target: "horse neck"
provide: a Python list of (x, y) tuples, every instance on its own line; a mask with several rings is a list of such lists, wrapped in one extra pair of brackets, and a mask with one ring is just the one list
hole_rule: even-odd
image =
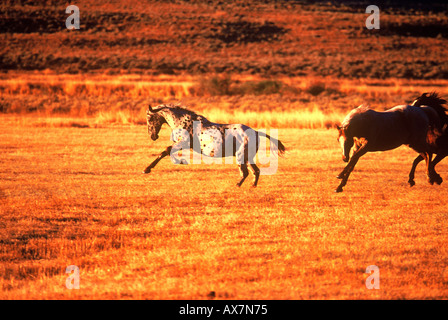
[(176, 129), (177, 127), (176, 122), (177, 124), (176, 118), (172, 112), (170, 111), (172, 110), (163, 110), (158, 113), (163, 117), (163, 118), (166, 124), (172, 129)]
[(420, 107), (425, 106), (427, 106), (435, 110), (439, 117), (441, 122), (442, 127), (446, 124), (448, 124), (448, 117), (446, 113), (446, 109), (443, 106), (436, 102), (432, 103), (430, 103), (424, 104), (419, 101), (416, 103), (412, 105)]
[(444, 125), (448, 125), (448, 115), (446, 113), (446, 109), (441, 106), (440, 105), (438, 111), (436, 110), (438, 113), (441, 119), (442, 123), (442, 128)]
[(364, 123), (363, 119), (362, 114), (355, 114), (347, 123), (345, 127), (345, 134), (347, 139), (352, 139), (362, 133), (364, 127)]
[[(187, 129), (192, 128), (195, 121), (199, 121), (201, 126), (210, 123), (206, 118), (195, 113), (182, 110), (174, 110), (168, 109), (170, 110), (164, 110), (164, 118), (166, 122), (171, 128), (172, 130), (177, 129)], [(187, 117), (192, 120), (187, 121), (183, 120)], [(190, 123), (188, 123), (191, 122), (191, 126)]]
[(440, 127), (443, 128), (447, 123), (448, 125), (448, 118), (443, 107), (439, 105), (428, 105), (434, 110), (435, 110), (440, 120)]

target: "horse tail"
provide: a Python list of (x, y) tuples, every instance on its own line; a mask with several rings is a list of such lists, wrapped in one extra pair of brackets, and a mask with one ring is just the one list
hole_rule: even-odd
[(280, 140), (273, 138), (269, 135), (264, 132), (260, 132), (261, 131), (258, 132), (259, 136), (262, 136), (270, 140), (270, 150), (274, 152), (275, 152), (281, 156), (282, 156), (285, 154), (286, 150), (285, 146), (283, 144)]

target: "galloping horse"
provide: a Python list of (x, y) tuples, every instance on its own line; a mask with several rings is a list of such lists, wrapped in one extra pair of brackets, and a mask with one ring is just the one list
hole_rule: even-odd
[[(435, 149), (433, 141), (441, 134), (441, 130), (443, 123), (436, 109), (426, 106), (418, 106), (400, 105), (383, 112), (379, 112), (372, 110), (365, 106), (361, 106), (353, 110), (346, 116), (338, 130), (339, 134), (338, 139), (342, 149), (344, 162), (349, 162), (337, 178), (343, 179), (335, 191), (342, 192), (352, 171), (360, 157), (369, 152), (392, 150), (402, 145), (407, 145), (421, 155), (426, 162), (427, 166), (427, 172), (430, 182), (434, 181), (438, 181), (438, 176), (431, 163), (432, 155)], [(352, 158), (350, 160), (350, 150), (354, 145)]]
[[(434, 169), (437, 164), (448, 155), (448, 117), (445, 112), (447, 111), (442, 105), (447, 103), (447, 101), (439, 97), (437, 93), (435, 92), (429, 94), (425, 93), (415, 100), (412, 105), (415, 106), (430, 106), (438, 110), (439, 116), (443, 119), (441, 123), (444, 123), (442, 130), (442, 135), (438, 137), (435, 142), (436, 148), (435, 152), (437, 155), (432, 161), (432, 165)], [(414, 161), (411, 170), (409, 174), (409, 181), (410, 187), (415, 185), (414, 177), (417, 165), (424, 159), (420, 154)], [(440, 185), (444, 180), (438, 174), (435, 180), (431, 183), (435, 182)]]
[(260, 145), (259, 140), (261, 136), (270, 139), (270, 149), (280, 155), (285, 153), (285, 147), (280, 141), (271, 137), (267, 134), (260, 131), (256, 131), (245, 125), (241, 124), (222, 124), (214, 123), (190, 110), (182, 107), (169, 104), (170, 105), (161, 105), (153, 109), (150, 105), (147, 111), (147, 120), (148, 132), (154, 142), (157, 138), (163, 124), (168, 124), (172, 130), (171, 136), (174, 144), (166, 148), (142, 173), (149, 173), (163, 157), (169, 155), (174, 163), (187, 164), (185, 160), (175, 158), (179, 151), (189, 149), (209, 157), (220, 157), (235, 156), (237, 160), (242, 178), (236, 185), (240, 187), (248, 175), (248, 163), (254, 176), (253, 188), (257, 186), (258, 181), (260, 174), (260, 170), (255, 163), (254, 159)]

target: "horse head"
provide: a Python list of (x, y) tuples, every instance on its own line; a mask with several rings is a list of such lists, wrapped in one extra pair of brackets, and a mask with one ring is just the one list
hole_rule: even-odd
[(160, 109), (155, 110), (149, 105), (148, 109), (146, 113), (147, 114), (146, 118), (147, 120), (148, 134), (150, 134), (152, 140), (154, 141), (158, 139), (159, 137), (158, 135), (160, 131), (162, 126), (166, 121), (163, 116), (158, 113)]
[(347, 129), (348, 128), (344, 127), (337, 126), (338, 132), (338, 137), (337, 139), (340, 144), (342, 151), (342, 160), (347, 163), (350, 159), (350, 151), (354, 144), (354, 140), (353, 137), (348, 137), (347, 134)]

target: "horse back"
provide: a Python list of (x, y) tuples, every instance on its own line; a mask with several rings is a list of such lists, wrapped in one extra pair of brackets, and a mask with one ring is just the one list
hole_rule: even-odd
[(415, 130), (423, 132), (418, 125), (418, 119), (425, 116), (422, 114), (418, 115), (418, 111), (408, 110), (407, 106), (398, 106), (386, 111), (376, 111), (369, 109), (357, 117), (352, 119), (350, 126), (350, 135), (359, 138), (365, 138), (368, 142), (368, 151), (384, 151), (393, 149), (405, 144), (410, 144), (413, 138), (413, 133)]
[(424, 106), (423, 107), (411, 106), (399, 106), (404, 116), (405, 125), (409, 135), (407, 145), (418, 152), (421, 152), (427, 149), (429, 143), (430, 145), (431, 143), (430, 139), (435, 141), (442, 131), (442, 122), (436, 110), (432, 108)]

